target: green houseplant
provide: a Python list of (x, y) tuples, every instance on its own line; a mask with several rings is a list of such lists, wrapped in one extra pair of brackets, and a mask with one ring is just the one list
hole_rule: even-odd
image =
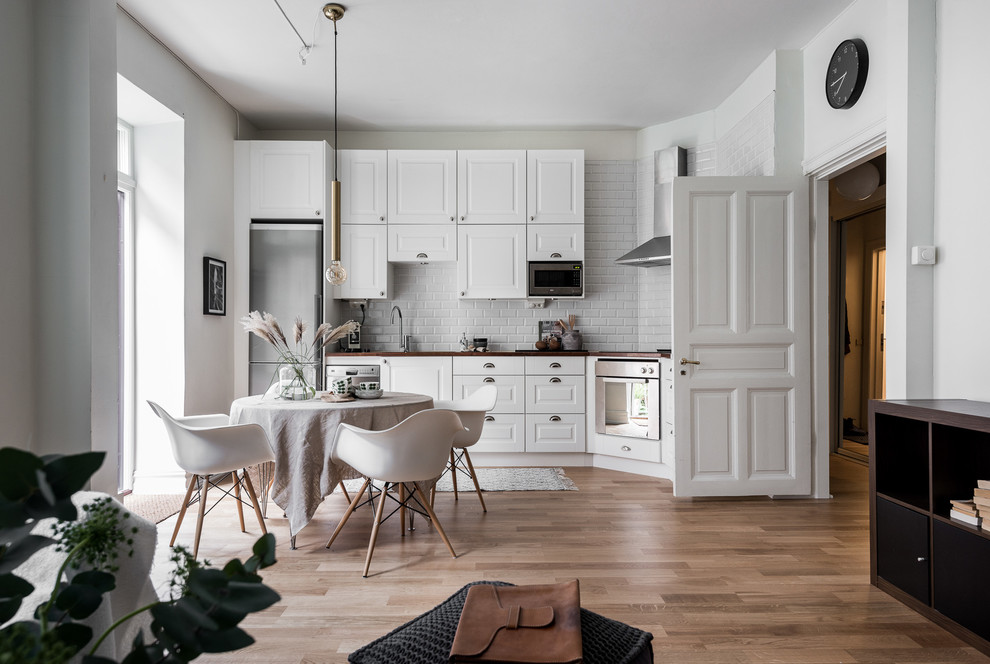
[[(102, 635), (94, 635), (92, 628), (80, 622), (95, 613), (106, 593), (113, 590), (121, 552), (127, 555), (131, 534), (120, 525), (123, 512), (108, 496), (85, 506), (86, 518), (81, 520), (71, 497), (83, 488), (103, 461), (104, 454), (95, 452), (40, 457), (15, 447), (0, 449), (0, 626), (0, 664), (59, 664), (81, 656), (82, 664), (114, 664), (114, 660), (94, 654), (102, 641), (118, 625), (143, 611), (151, 611), (150, 639), (139, 631), (121, 664), (171, 664), (191, 661), (204, 652), (226, 652), (249, 646), (254, 640), (237, 625), (249, 614), (265, 609), (281, 599), (277, 593), (263, 583), (258, 571), (275, 563), (275, 537), (270, 533), (257, 540), (248, 561), (231, 560), (220, 570), (200, 564), (185, 551), (176, 546), (171, 599), (152, 603), (118, 620)], [(47, 546), (56, 546), (67, 555), (56, 577), (49, 598), (34, 610), (34, 620), (11, 622), (25, 598), (34, 591), (33, 585), (13, 571)], [(31, 532), (39, 520), (51, 517), (60, 520), (52, 529), (52, 537)]]

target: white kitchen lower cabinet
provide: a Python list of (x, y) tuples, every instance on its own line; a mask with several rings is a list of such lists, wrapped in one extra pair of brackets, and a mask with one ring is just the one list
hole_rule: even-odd
[(497, 402), (491, 413), (525, 413), (525, 377), (521, 375), (493, 375), (489, 376), (473, 375), (454, 375), (453, 379), (453, 387), (454, 399), (462, 399), (468, 397), (480, 388), (490, 384), (495, 386), (497, 390)]
[(481, 452), (504, 453), (526, 452), (526, 416), (521, 413), (501, 413), (491, 412), (486, 416), (482, 436), (476, 444), (470, 448), (470, 453)]
[(536, 376), (526, 375), (527, 412), (540, 413), (585, 413), (585, 385), (584, 376), (574, 376), (564, 375), (546, 376), (542, 375)]
[(585, 452), (585, 418), (583, 413), (567, 414), (537, 414), (527, 413), (526, 418), (526, 452)]
[(588, 450), (594, 453), (640, 461), (659, 463), (661, 459), (661, 441), (638, 438), (611, 436), (596, 436), (593, 448)]
[(403, 392), (429, 395), (435, 400), (451, 400), (453, 395), (451, 382), (452, 368), (452, 360), (450, 356), (421, 356), (411, 357), (389, 356), (382, 359), (382, 375), (381, 380), (383, 389), (393, 392)]

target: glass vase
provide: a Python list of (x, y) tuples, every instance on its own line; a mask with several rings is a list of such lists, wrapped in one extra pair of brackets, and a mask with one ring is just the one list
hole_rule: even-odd
[(286, 400), (306, 400), (316, 397), (316, 366), (311, 364), (289, 364), (279, 367), (279, 398)]

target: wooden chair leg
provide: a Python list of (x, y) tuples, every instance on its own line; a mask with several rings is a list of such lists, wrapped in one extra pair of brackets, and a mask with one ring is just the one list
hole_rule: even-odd
[[(243, 513), (243, 506), (241, 501), (240, 488), (240, 479), (238, 476), (237, 471), (232, 471), (232, 476), (234, 484), (233, 486), (236, 505), (238, 513), (240, 527), (242, 532), (246, 532)], [(245, 478), (247, 474), (245, 470)]]
[[(264, 517), (261, 509), (249, 475), (245, 470), (243, 474), (245, 485), (253, 506), (261, 529), (263, 534), (267, 534), (267, 529), (264, 521)], [(239, 500), (237, 505), (240, 505)]]
[(191, 499), (191, 496), (195, 488), (198, 477), (197, 475), (193, 475), (189, 482), (189, 483), (177, 520), (169, 545), (170, 547), (174, 546), (175, 541), (185, 514)]
[(366, 478), (360, 490), (355, 495), (342, 517), (333, 533), (324, 548), (329, 548), (357, 506), (357, 505), (363, 497), (364, 492), (370, 483), (370, 479)]
[(431, 520), (436, 528), (452, 557), (456, 558), (457, 556), (435, 513), (425, 495), (420, 487), (416, 485), (416, 490), (423, 502), (423, 506), (427, 511)]
[(389, 483), (385, 482), (382, 491), (372, 530), (363, 574), (363, 578), (367, 578), (380, 526), (382, 521)]
[(344, 496), (348, 503), (352, 500), (351, 499), (345, 485), (343, 480), (337, 483), (343, 493)]
[(198, 557), (198, 549), (201, 537), (201, 533), (206, 510), (207, 496), (209, 488), (209, 476), (203, 476), (203, 483), (200, 492), (200, 502), (195, 533), (193, 553), (193, 558)]
[(482, 495), (482, 491), (467, 449), (463, 447), (463, 457), (467, 465), (483, 510), (483, 512), (488, 512)]
[(451, 448), (450, 457), (450, 473), (452, 481), (454, 500), (457, 501), (458, 499), (457, 472), (455, 453), (453, 448)]

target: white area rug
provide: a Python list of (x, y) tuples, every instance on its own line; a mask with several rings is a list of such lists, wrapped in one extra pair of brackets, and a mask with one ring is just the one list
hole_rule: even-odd
[[(579, 489), (566, 475), (562, 467), (555, 468), (475, 468), (483, 492), (509, 491), (574, 491)], [(458, 474), (458, 491), (474, 492), (473, 482), (465, 474)], [(452, 492), (453, 488), (450, 475), (446, 474), (437, 484), (437, 492)], [(358, 490), (364, 480), (357, 479), (344, 481), (348, 491)]]

